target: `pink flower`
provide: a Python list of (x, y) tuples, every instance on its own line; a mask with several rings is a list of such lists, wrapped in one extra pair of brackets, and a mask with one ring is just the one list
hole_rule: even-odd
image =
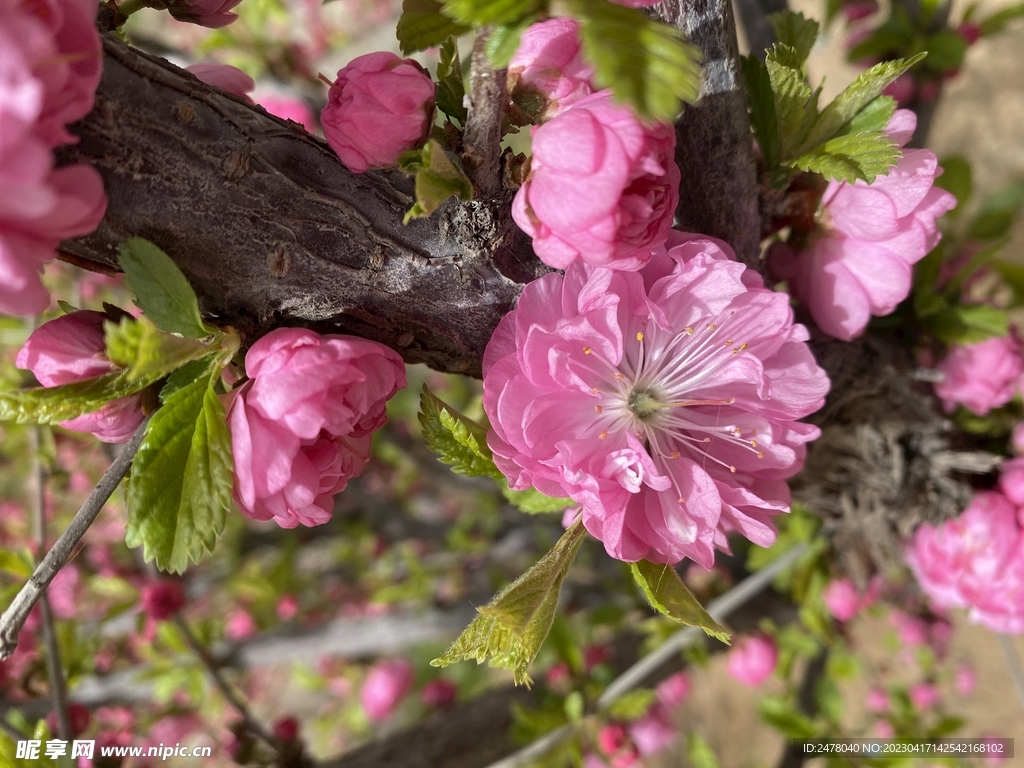
[(444, 678), (438, 678), (428, 682), (423, 688), (421, 695), (421, 700), (425, 706), (435, 709), (441, 709), (452, 705), (456, 698), (458, 690), (454, 683)]
[(914, 77), (908, 73), (904, 73), (883, 89), (882, 93), (891, 97), (896, 101), (899, 106), (905, 106), (913, 100), (916, 88)]
[[(522, 35), (519, 47), (508, 65), (509, 90), (512, 100), (531, 113), (535, 113), (537, 123), (553, 118), (577, 102), (593, 93), (593, 67), (582, 57), (579, 23), (573, 18), (557, 17), (531, 25)], [(531, 104), (531, 97), (540, 103)]]
[(1007, 336), (992, 338), (976, 343), (953, 347), (937, 367), (943, 378), (935, 384), (936, 395), (940, 398), (947, 413), (952, 412), (959, 403), (978, 415), (982, 415), (1009, 402), (1019, 390), (1024, 368), (1021, 343), (1014, 332)]
[(956, 30), (959, 35), (966, 41), (969, 46), (974, 45), (982, 36), (981, 26), (973, 22), (963, 22)]
[(958, 666), (954, 674), (954, 688), (957, 693), (963, 696), (971, 695), (975, 690), (977, 683), (977, 675), (974, 669), (971, 665), (965, 663)]
[(911, 686), (909, 690), (909, 697), (914, 707), (919, 710), (925, 710), (930, 709), (937, 705), (941, 699), (941, 697), (937, 687), (928, 683), (922, 683)]
[(268, 94), (257, 99), (257, 103), (269, 113), (275, 116), (290, 120), (299, 124), (308, 132), (315, 133), (317, 128), (312, 112), (307, 104), (299, 99), (285, 96), (273, 95)]
[(500, 322), (484, 355), (484, 406), (493, 428), (487, 439), (498, 466), (516, 490), (532, 487), (550, 495), (571, 497), (582, 506), (583, 523), (615, 559), (674, 563), (687, 556), (709, 569), (714, 563), (714, 548), (727, 549), (726, 533), (736, 531), (763, 547), (775, 540), (771, 517), (788, 510), (789, 494), (785, 479), (800, 470), (808, 441), (818, 436), (818, 428), (794, 421), (820, 408), (829, 383), (805, 344), (807, 330), (793, 323), (787, 296), (760, 287), (760, 277), (733, 260), (726, 244), (699, 236), (676, 234), (668, 250), (660, 249), (643, 272), (622, 272), (571, 263), (564, 277), (552, 273), (527, 285), (516, 309)]
[(365, 712), (371, 721), (380, 722), (389, 719), (400, 702), (411, 690), (414, 679), (414, 671), (411, 663), (402, 659), (381, 661), (373, 666), (363, 683), (360, 693), (360, 701)]
[(854, 0), (843, 5), (841, 10), (848, 23), (858, 21), (868, 17), (877, 12), (879, 8), (877, 0)]
[[(103, 324), (106, 318), (103, 313), (83, 310), (70, 313), (43, 324), (31, 334), (19, 352), (15, 362), (19, 368), (31, 370), (40, 384), (46, 387), (53, 387), (94, 378), (110, 372), (114, 368), (106, 357)], [(62, 427), (74, 431), (91, 433), (104, 442), (116, 443), (128, 440), (145, 418), (140, 408), (140, 394), (110, 401), (98, 410), (61, 423)]]
[(96, 171), (82, 164), (55, 169), (52, 148), (77, 141), (64, 127), (90, 112), (102, 67), (100, 39), (94, 25), (97, 5), (89, 0), (0, 0), (0, 141), (0, 311), (15, 314), (37, 314), (46, 308), (50, 299), (39, 277), (44, 262), (53, 259), (60, 240), (89, 233), (98, 225), (107, 206), (101, 178)]
[(220, 28), (228, 25), (237, 19), (237, 14), (230, 12), (241, 0), (159, 0), (175, 19), (203, 26), (209, 28)]
[(729, 675), (739, 682), (750, 687), (757, 687), (767, 680), (773, 673), (778, 659), (778, 651), (773, 639), (760, 635), (741, 637), (728, 652), (726, 670)]
[(186, 738), (199, 731), (203, 728), (203, 721), (194, 714), (168, 715), (150, 726), (147, 736), (154, 744), (160, 742), (171, 745), (178, 743), (185, 742)]
[(667, 709), (659, 703), (655, 703), (643, 717), (631, 723), (629, 727), (630, 737), (639, 755), (646, 757), (654, 755), (663, 751), (676, 739), (677, 729)]
[(657, 699), (665, 708), (671, 710), (680, 706), (690, 694), (690, 682), (686, 672), (679, 672), (663, 680), (656, 688)]
[(295, 618), (299, 609), (298, 600), (292, 595), (284, 595), (279, 600), (276, 607), (276, 615), (282, 621), (289, 621)]
[(679, 170), (674, 161), (675, 135), (672, 125), (660, 123), (645, 126), (628, 108), (614, 103), (608, 90), (588, 96), (544, 125), (532, 128), (532, 155), (529, 176), (514, 198), (512, 214), (519, 227), (533, 238), (533, 248), (543, 262), (559, 270), (576, 261), (623, 270), (638, 270), (648, 263), (652, 249), (664, 243), (678, 203)]
[(73, 564), (68, 564), (61, 569), (52, 581), (47, 591), (51, 607), (55, 617), (61, 619), (72, 619), (79, 613), (78, 600), (80, 596), (81, 582), (81, 575), (77, 566)]
[(147, 582), (141, 589), (140, 601), (142, 608), (146, 615), (155, 620), (167, 620), (186, 605), (186, 596), (181, 583), (177, 580), (165, 579)]
[(851, 580), (846, 578), (832, 580), (824, 590), (823, 599), (826, 606), (831, 614), (840, 621), (849, 621), (862, 609), (862, 598), (859, 592)]
[(1020, 454), (1024, 454), (1024, 420), (1015, 426), (1011, 435), (1011, 444), (1015, 453)]
[(300, 726), (298, 719), (293, 716), (285, 716), (274, 722), (273, 729), (274, 737), (283, 742), (294, 742), (298, 737)]
[(597, 738), (598, 746), (605, 755), (613, 755), (625, 746), (627, 741), (627, 734), (623, 725), (616, 723), (603, 726), (599, 731)]
[(1014, 504), (1019, 507), (1024, 506), (1024, 457), (1017, 457), (1005, 461), (1000, 468), (999, 488), (1006, 497)]
[(889, 621), (895, 628), (901, 644), (910, 648), (928, 645), (929, 637), (928, 625), (923, 619), (909, 615), (899, 610), (893, 610), (889, 617)]
[(434, 106), (435, 85), (420, 65), (411, 59), (401, 59), (388, 51), (359, 56), (338, 72), (337, 77), (329, 92), (329, 102), (321, 113), (321, 123), (328, 143), (344, 164), (353, 172), (361, 173), (372, 167), (387, 167), (395, 164), (400, 154), (421, 144), (429, 132)]
[(873, 713), (879, 714), (887, 712), (890, 707), (890, 702), (888, 694), (885, 690), (878, 688), (874, 688), (869, 691), (866, 700), (866, 705), (868, 710)]
[(347, 486), (348, 479), (361, 473), (369, 456), (371, 433), (386, 422), (385, 402), (405, 384), (404, 364), (398, 354), (381, 344), (355, 337), (317, 334), (303, 329), (277, 329), (255, 343), (246, 356), (246, 373), (251, 380), (229, 395), (228, 421), (231, 428), (236, 477), (234, 495), (245, 515), (258, 520), (274, 520), (283, 527), (324, 524), (333, 512), (333, 497)]
[(875, 738), (884, 739), (892, 739), (895, 735), (895, 728), (886, 720), (879, 720), (874, 724), (873, 733)]
[(251, 614), (242, 609), (237, 609), (232, 611), (228, 614), (225, 626), (225, 636), (230, 640), (237, 642), (242, 641), (252, 636), (256, 633), (258, 628), (254, 619)]
[[(791, 286), (796, 297), (806, 304), (822, 331), (846, 341), (862, 333), (871, 315), (886, 316), (910, 293), (912, 265), (925, 256), (941, 239), (935, 220), (955, 206), (955, 197), (933, 184), (941, 171), (931, 150), (905, 149), (899, 162), (884, 176), (878, 176), (872, 184), (831, 182), (823, 197), (823, 232), (812, 239), (809, 250), (803, 253)], [(917, 123), (913, 112), (897, 109), (886, 130), (901, 146), (909, 140)]]
[(201, 62), (185, 68), (202, 81), (228, 92), (244, 98), (251, 103), (248, 95), (255, 87), (255, 82), (249, 75), (234, 66), (210, 62)]

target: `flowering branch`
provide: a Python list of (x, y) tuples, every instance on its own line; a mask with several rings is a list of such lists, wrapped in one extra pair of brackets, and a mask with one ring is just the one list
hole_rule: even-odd
[(507, 69), (496, 69), (491, 66), (486, 48), (492, 30), (486, 26), (477, 32), (472, 53), (472, 67), (468, 97), (468, 112), (463, 141), (464, 145), (463, 160), (466, 171), (478, 193), (485, 199), (498, 198), (502, 191), (500, 154), (501, 156), (502, 119), (507, 98)]
[(78, 543), (99, 514), (106, 502), (130, 470), (132, 461), (144, 438), (148, 418), (136, 431), (131, 440), (121, 451), (64, 532), (57, 540), (36, 568), (33, 574), (0, 617), (0, 660), (9, 657), (17, 646), (18, 636), (29, 614)]

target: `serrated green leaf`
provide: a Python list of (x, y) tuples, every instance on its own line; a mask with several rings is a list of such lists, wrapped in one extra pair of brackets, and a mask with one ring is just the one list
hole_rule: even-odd
[(863, 72), (834, 100), (824, 109), (802, 145), (805, 152), (826, 142), (840, 132), (844, 125), (848, 123), (870, 103), (880, 95), (882, 90), (926, 56), (924, 52), (905, 60), (899, 59), (880, 63)]
[(483, 426), (462, 414), (438, 398), (424, 385), (421, 393), (419, 419), (427, 445), (440, 461), (450, 466), (453, 472), (473, 476), (488, 476), (505, 483), (505, 478), (494, 464), (486, 439), (487, 431)]
[(651, 563), (645, 560), (630, 564), (634, 579), (645, 595), (650, 603), (657, 611), (673, 621), (690, 626), (697, 626), (713, 637), (728, 645), (729, 635), (707, 612), (682, 581), (677, 572), (671, 566)]
[(720, 768), (720, 764), (712, 747), (705, 739), (695, 732), (691, 732), (687, 737), (687, 747), (686, 752), (689, 765), (693, 768)]
[(119, 248), (119, 263), (126, 276), (126, 284), (136, 295), (138, 304), (151, 321), (165, 331), (196, 339), (211, 335), (215, 331), (202, 321), (195, 293), (185, 277), (170, 257), (154, 244), (145, 239), (136, 237), (125, 241)]
[(766, 169), (771, 170), (777, 166), (781, 147), (779, 124), (771, 82), (766, 66), (758, 57), (750, 55), (740, 59), (745, 82), (752, 127), (763, 157)]
[(962, 212), (964, 207), (970, 199), (973, 192), (973, 177), (970, 163), (962, 156), (953, 155), (942, 158), (939, 164), (943, 170), (942, 174), (935, 179), (935, 185), (953, 194), (957, 201), (957, 206), (947, 214), (955, 218)]
[(454, 195), (464, 201), (472, 200), (473, 190), (471, 182), (461, 169), (451, 161), (440, 144), (431, 138), (422, 149), (407, 151), (400, 156), (398, 163), (401, 170), (415, 175), (415, 187), (416, 203), (405, 215), (402, 223), (408, 223), (411, 219), (429, 216), (449, 198)]
[(213, 390), (215, 375), (193, 382), (173, 393), (151, 419), (145, 438), (133, 462), (127, 496), (129, 516), (125, 542), (132, 547), (143, 545), (145, 560), (154, 560), (161, 570), (182, 573), (191, 561), (198, 561), (204, 553), (212, 549), (223, 528), (231, 503), (233, 468), (230, 435), (223, 406)]
[(844, 132), (851, 134), (882, 131), (886, 128), (897, 107), (896, 101), (890, 96), (883, 95), (877, 97), (867, 104), (850, 122)]
[(520, 44), (522, 33), (537, 20), (537, 16), (529, 13), (516, 23), (497, 26), (493, 28), (487, 40), (485, 49), (490, 65), (496, 69), (503, 69), (507, 67)]
[(629, 104), (641, 118), (649, 120), (672, 121), (680, 112), (681, 102), (694, 103), (699, 94), (701, 72), (699, 51), (686, 43), (677, 29), (653, 20), (639, 10), (600, 0), (569, 0), (569, 8), (580, 22), (584, 56), (595, 66), (595, 79), (599, 87), (613, 89), (617, 101)]
[(140, 319), (125, 318), (118, 324), (110, 322), (105, 323), (105, 339), (108, 358), (116, 364), (125, 367), (128, 378), (134, 380), (145, 378), (152, 380), (161, 378), (189, 362), (210, 354), (210, 346), (196, 340), (173, 335), (160, 330), (144, 315)]
[(457, 21), (473, 27), (513, 24), (528, 14), (535, 14), (548, 6), (546, 0), (444, 0), (444, 13)]
[(787, 10), (769, 15), (768, 20), (771, 24), (775, 32), (776, 40), (783, 45), (793, 49), (801, 65), (806, 61), (819, 33), (819, 25), (817, 21), (804, 17), (802, 13)]
[(112, 400), (138, 393), (156, 381), (156, 378), (129, 379), (126, 371), (116, 371), (109, 374), (80, 382), (53, 387), (41, 387), (22, 390), (0, 390), (0, 421), (13, 421), (20, 424), (53, 424), (73, 419), (86, 413), (94, 412)]
[(1008, 331), (1009, 322), (1006, 311), (989, 305), (960, 305), (948, 306), (942, 311), (926, 318), (926, 327), (940, 341), (948, 345), (959, 345), (978, 342), (993, 337), (1005, 336)]
[(818, 733), (813, 721), (783, 698), (776, 696), (770, 696), (762, 699), (758, 704), (758, 715), (769, 725), (780, 731), (784, 735), (791, 739), (807, 739), (814, 738)]
[(552, 497), (542, 493), (532, 488), (522, 491), (513, 490), (507, 487), (502, 490), (504, 497), (521, 511), (529, 514), (560, 513), (569, 505), (574, 503), (571, 499)]
[(480, 614), (460, 635), (445, 654), (431, 662), (432, 666), (446, 666), (454, 662), (471, 659), (481, 663), (489, 658), (491, 666), (512, 670), (516, 684), (530, 684), (528, 669), (547, 637), (555, 617), (561, 586), (586, 534), (582, 524), (577, 522), (566, 531), (550, 551), (534, 566), (498, 593), (491, 603), (478, 609)]
[(435, 103), (439, 110), (464, 126), (467, 118), (467, 110), (464, 104), (465, 89), (462, 70), (458, 54), (457, 43), (455, 37), (448, 37), (442, 44), (439, 51), (440, 56), (436, 71), (437, 77), (437, 85)]
[(861, 179), (870, 184), (878, 175), (886, 172), (902, 156), (899, 147), (884, 131), (842, 135), (829, 140), (808, 153), (790, 161), (789, 165), (804, 171), (819, 173), (829, 180), (852, 182)]
[(646, 688), (638, 688), (623, 695), (615, 700), (604, 709), (604, 713), (612, 719), (623, 721), (633, 721), (644, 717), (658, 697), (654, 690)]
[(804, 135), (817, 118), (817, 107), (816, 92), (812, 91), (801, 68), (795, 50), (776, 43), (770, 51), (765, 61), (774, 97), (781, 147), (780, 153), (782, 160), (792, 156), (795, 148), (802, 144)]
[(460, 24), (442, 12), (443, 3), (438, 0), (403, 0), (403, 12), (397, 23), (396, 34), (402, 54), (406, 55), (442, 44), (450, 37), (458, 37), (471, 30), (468, 26)]
[(1002, 189), (985, 199), (968, 228), (967, 236), (974, 239), (993, 240), (1000, 238), (1008, 233), (1024, 205), (1024, 180)]
[(159, 396), (162, 404), (173, 394), (201, 378), (209, 378), (213, 372), (213, 366), (222, 367), (221, 362), (215, 352), (195, 360), (177, 369), (168, 377), (167, 381), (162, 387)]

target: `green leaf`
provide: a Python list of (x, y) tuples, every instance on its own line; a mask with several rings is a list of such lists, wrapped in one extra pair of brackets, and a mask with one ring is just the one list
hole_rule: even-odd
[(504, 476), (495, 466), (486, 440), (487, 430), (481, 425), (462, 414), (438, 398), (424, 384), (420, 399), (420, 411), (418, 416), (427, 445), (442, 463), (449, 465), (454, 473), (475, 476), (487, 476), (505, 482)]
[(813, 738), (819, 733), (812, 722), (806, 715), (799, 711), (789, 702), (779, 696), (770, 696), (762, 699), (758, 704), (758, 713), (765, 722), (779, 731), (790, 739), (808, 739)]
[(403, 0), (403, 12), (397, 24), (396, 34), (402, 54), (406, 55), (442, 44), (450, 37), (458, 37), (471, 30), (468, 26), (460, 24), (442, 12), (442, 3), (437, 0)]
[(777, 166), (781, 147), (778, 116), (776, 111), (775, 100), (768, 71), (763, 62), (757, 56), (745, 56), (740, 60), (745, 81), (752, 126), (763, 156), (766, 169), (771, 170)]
[(403, 224), (414, 218), (420, 218), (428, 216), (436, 210), (450, 197), (455, 195), (465, 202), (473, 198), (472, 184), (460, 168), (451, 161), (440, 144), (431, 138), (422, 149), (407, 151), (400, 156), (398, 163), (401, 170), (415, 175), (416, 204), (404, 215)]
[(633, 721), (642, 718), (648, 711), (657, 698), (657, 694), (654, 690), (646, 688), (639, 688), (625, 694), (612, 702), (604, 709), (604, 713), (611, 719), (622, 721)]
[(948, 306), (945, 310), (926, 318), (927, 329), (939, 340), (948, 345), (958, 345), (978, 342), (993, 337), (1005, 336), (1008, 331), (1008, 317), (1006, 311), (989, 305), (961, 305)]
[(528, 14), (534, 14), (546, 8), (547, 4), (546, 0), (444, 0), (444, 12), (457, 21), (473, 27), (513, 24)]
[(886, 128), (897, 107), (896, 101), (892, 97), (883, 95), (877, 97), (870, 102), (850, 121), (846, 133), (853, 134), (869, 132), (882, 131)]
[(119, 263), (126, 276), (126, 285), (137, 295), (138, 305), (155, 325), (166, 331), (195, 339), (204, 338), (215, 331), (203, 322), (199, 312), (197, 298), (191, 286), (171, 258), (158, 247), (147, 240), (135, 237), (122, 243), (119, 250)]
[(464, 126), (467, 118), (467, 110), (464, 104), (465, 91), (462, 70), (459, 58), (456, 38), (450, 36), (441, 44), (439, 61), (436, 69), (437, 79), (437, 85), (435, 103), (439, 110)]
[(935, 179), (935, 185), (953, 194), (957, 201), (957, 206), (948, 214), (954, 217), (959, 215), (971, 197), (973, 190), (973, 177), (970, 163), (962, 156), (955, 155), (942, 158), (939, 164), (944, 172)]
[(983, 203), (968, 228), (967, 236), (974, 239), (993, 240), (1000, 238), (1008, 233), (1024, 205), (1024, 180), (1000, 190), (988, 197)]
[(630, 105), (642, 119), (670, 122), (679, 114), (682, 102), (694, 103), (699, 95), (701, 71), (699, 66), (700, 52), (685, 43), (680, 32), (675, 28), (650, 19), (642, 11), (601, 0), (569, 0), (568, 5), (574, 16), (580, 21), (584, 55), (595, 67), (595, 79), (599, 88), (613, 88), (616, 100)]
[(497, 26), (493, 28), (487, 40), (485, 48), (491, 66), (497, 69), (506, 68), (519, 46), (522, 34), (527, 28), (537, 20), (537, 16), (533, 14), (528, 14), (515, 23)]
[(884, 174), (902, 156), (899, 147), (885, 132), (875, 132), (841, 135), (827, 141), (810, 152), (790, 161), (790, 165), (801, 170), (818, 173), (830, 180), (853, 182), (860, 178), (870, 184), (880, 174)]
[(775, 44), (769, 52), (765, 62), (773, 92), (782, 148), (781, 155), (783, 159), (792, 156), (794, 150), (802, 144), (804, 135), (817, 118), (817, 99), (800, 67), (799, 58), (794, 50), (780, 44)]
[(1024, 3), (1019, 3), (1007, 7), (980, 21), (979, 25), (983, 36), (991, 35), (999, 32), (1003, 30), (1009, 22), (1019, 18), (1024, 17)]
[(224, 526), (231, 503), (233, 468), (230, 436), (223, 407), (213, 388), (216, 374), (194, 382), (174, 392), (152, 418), (144, 440), (133, 462), (127, 496), (129, 516), (125, 542), (132, 547), (143, 545), (146, 562), (154, 559), (160, 569), (180, 573), (213, 547)]
[(209, 354), (211, 350), (209, 346), (199, 341), (170, 334), (159, 329), (145, 315), (137, 320), (133, 318), (123, 318), (119, 324), (105, 322), (105, 336), (108, 358), (117, 365), (124, 366), (130, 381), (146, 378), (152, 380), (161, 378), (187, 363)]
[(786, 10), (769, 15), (768, 19), (775, 31), (776, 41), (794, 50), (801, 65), (806, 61), (819, 33), (819, 25), (817, 21), (804, 17), (801, 13)]
[(573, 503), (572, 499), (551, 497), (532, 488), (522, 491), (513, 490), (506, 487), (502, 491), (505, 498), (523, 512), (530, 514), (554, 513), (561, 512), (568, 506)]
[(20, 578), (25, 579), (29, 578), (32, 574), (34, 570), (34, 564), (30, 554), (26, 549), (19, 552), (6, 549), (0, 549), (0, 571), (8, 573)]
[(208, 378), (214, 371), (214, 365), (219, 369), (223, 368), (222, 361), (216, 353), (212, 353), (195, 360), (177, 369), (170, 375), (160, 391), (160, 400), (162, 404), (173, 394), (201, 378)]
[(686, 753), (688, 762), (691, 768), (720, 768), (720, 764), (712, 747), (705, 739), (695, 732), (691, 732), (687, 737)]
[(154, 383), (155, 378), (130, 379), (126, 371), (118, 371), (95, 378), (70, 384), (53, 387), (43, 387), (21, 390), (0, 390), (0, 421), (14, 421), (20, 424), (53, 424), (73, 419), (86, 413), (94, 412), (110, 401), (137, 393)]
[(848, 123), (870, 103), (880, 95), (881, 91), (927, 55), (921, 53), (906, 60), (900, 59), (880, 63), (862, 73), (833, 101), (824, 109), (803, 144), (804, 152), (826, 142), (840, 132), (844, 125)]
[(651, 563), (645, 560), (630, 564), (634, 579), (654, 608), (671, 620), (685, 625), (701, 627), (708, 635), (728, 644), (730, 636), (705, 610), (682, 581), (677, 572), (671, 566)]
[(920, 47), (928, 53), (926, 66), (931, 70), (941, 73), (959, 69), (963, 64), (968, 47), (968, 43), (960, 34), (953, 30), (946, 29), (929, 36)]
[(458, 661), (472, 659), (480, 663), (489, 659), (491, 666), (512, 670), (516, 684), (530, 684), (528, 668), (536, 656), (549, 632), (555, 617), (561, 586), (586, 534), (582, 524), (577, 522), (566, 531), (550, 551), (534, 566), (498, 593), (490, 604), (478, 609), (479, 615), (462, 633), (444, 655), (432, 661), (430, 665), (442, 667)]

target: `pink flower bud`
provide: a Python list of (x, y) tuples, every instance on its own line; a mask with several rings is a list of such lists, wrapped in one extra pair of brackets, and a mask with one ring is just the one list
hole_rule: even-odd
[(455, 684), (449, 680), (442, 678), (438, 678), (428, 682), (424, 687), (421, 693), (421, 700), (425, 706), (435, 709), (441, 709), (451, 706), (454, 702), (456, 698), (458, 690)]
[[(31, 370), (40, 384), (49, 388), (97, 377), (110, 372), (114, 368), (106, 356), (103, 324), (106, 318), (103, 313), (92, 311), (76, 311), (52, 320), (37, 328), (29, 337), (17, 356), (16, 364), (19, 368)], [(62, 427), (74, 431), (91, 433), (104, 442), (116, 443), (128, 440), (145, 418), (140, 408), (140, 394), (110, 401), (98, 410), (61, 423)]]
[(549, 687), (558, 687), (570, 679), (571, 673), (568, 664), (564, 662), (558, 662), (550, 667), (545, 674), (545, 684)]
[(877, 12), (879, 7), (877, 0), (854, 0), (843, 5), (841, 10), (848, 23), (859, 21), (872, 15)]
[(826, 607), (833, 616), (840, 621), (849, 621), (861, 610), (861, 596), (851, 580), (843, 578), (831, 581), (824, 591), (823, 598)]
[(911, 648), (924, 646), (928, 644), (929, 636), (928, 626), (925, 621), (917, 617), (911, 616), (899, 610), (893, 610), (889, 617), (889, 621), (895, 628), (901, 643), (906, 646)]
[[(593, 68), (582, 56), (578, 22), (573, 18), (557, 17), (531, 25), (522, 35), (519, 47), (508, 66), (509, 93), (512, 99), (528, 112), (536, 112), (536, 123), (551, 119), (593, 92)], [(539, 102), (534, 107), (530, 102), (531, 96)]]
[(77, 615), (79, 610), (78, 601), (80, 596), (81, 580), (80, 572), (77, 566), (73, 564), (68, 564), (60, 570), (51, 583), (47, 591), (53, 613), (58, 619), (68, 619), (73, 618)]
[(942, 375), (942, 380), (935, 384), (935, 391), (947, 413), (952, 412), (957, 404), (961, 404), (977, 415), (984, 415), (994, 408), (1001, 407), (1010, 401), (1019, 390), (1024, 367), (1021, 344), (1015, 333), (1007, 336), (988, 339), (976, 343), (953, 347), (937, 367), (938, 372)]
[(405, 660), (397, 659), (379, 662), (371, 669), (364, 682), (360, 691), (360, 701), (365, 712), (371, 721), (380, 722), (389, 719), (400, 702), (411, 690), (414, 679), (414, 670), (412, 664)]
[(968, 46), (972, 46), (982, 37), (981, 26), (973, 22), (963, 22), (956, 30), (961, 37), (967, 42)]
[(941, 699), (940, 693), (936, 686), (926, 683), (922, 683), (911, 686), (909, 690), (909, 697), (914, 707), (919, 710), (925, 710), (930, 709), (937, 705)]
[(327, 141), (344, 164), (353, 172), (361, 173), (372, 167), (393, 166), (402, 152), (419, 146), (429, 133), (434, 106), (435, 85), (420, 65), (411, 59), (401, 59), (392, 53), (379, 52), (360, 56), (339, 71), (336, 80), (330, 89), (328, 105), (321, 111), (321, 122)]
[(210, 28), (219, 28), (229, 25), (237, 19), (237, 14), (230, 12), (241, 0), (159, 0), (176, 20), (195, 24)]
[(655, 703), (643, 717), (631, 723), (629, 727), (629, 734), (637, 753), (645, 757), (655, 755), (665, 750), (676, 738), (677, 729), (668, 711), (659, 703)]
[(959, 694), (963, 696), (971, 695), (975, 690), (977, 683), (977, 675), (974, 669), (971, 665), (965, 663), (958, 666), (954, 675), (954, 690)]
[(886, 720), (879, 720), (874, 725), (872, 730), (875, 738), (884, 739), (892, 739), (895, 735), (895, 728)]
[(300, 726), (298, 719), (293, 716), (286, 716), (277, 720), (273, 726), (273, 733), (276, 738), (283, 742), (294, 742), (298, 737)]
[(237, 609), (229, 612), (225, 626), (225, 636), (230, 640), (237, 642), (242, 641), (254, 635), (258, 629), (255, 621), (251, 614), (242, 609)]
[(758, 687), (772, 675), (778, 659), (778, 652), (774, 641), (765, 636), (758, 635), (741, 638), (728, 652), (726, 672), (738, 682), (750, 687)]
[(140, 600), (144, 612), (151, 618), (155, 620), (165, 620), (170, 618), (185, 606), (186, 600), (184, 589), (179, 581), (168, 579), (163, 579), (156, 581), (150, 582), (142, 586)]
[(869, 691), (866, 700), (866, 706), (869, 711), (876, 714), (881, 714), (889, 711), (890, 705), (890, 700), (887, 692), (883, 689), (878, 688), (874, 688)]
[(672, 125), (660, 123), (645, 125), (628, 108), (614, 103), (608, 91), (591, 95), (543, 125), (530, 129), (533, 138), (530, 174), (513, 201), (513, 217), (521, 229), (532, 237), (534, 250), (543, 262), (559, 270), (578, 260), (590, 265), (635, 271), (645, 266), (651, 257), (651, 249), (665, 242), (678, 202), (679, 171), (673, 159), (676, 137)]
[(201, 62), (185, 68), (200, 80), (223, 90), (241, 97), (252, 103), (248, 95), (255, 87), (255, 83), (251, 77), (241, 70), (234, 66), (210, 62)]
[(611, 652), (607, 645), (599, 644), (589, 644), (583, 649), (584, 663), (585, 668), (589, 673), (594, 667), (607, 662), (611, 659)]
[(679, 672), (663, 680), (656, 688), (657, 699), (666, 709), (671, 710), (678, 707), (688, 698), (690, 691), (690, 680), (685, 672)]
[(299, 609), (298, 600), (292, 595), (285, 595), (280, 598), (276, 607), (276, 615), (282, 621), (289, 621), (295, 618)]
[(603, 753), (610, 756), (618, 752), (627, 742), (627, 734), (625, 728), (621, 725), (616, 723), (606, 725), (601, 728), (597, 737), (597, 742), (599, 747)]

